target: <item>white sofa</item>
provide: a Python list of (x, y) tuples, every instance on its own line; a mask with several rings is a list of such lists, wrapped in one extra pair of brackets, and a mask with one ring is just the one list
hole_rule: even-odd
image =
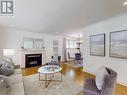
[(0, 90), (0, 95), (25, 95), (24, 89), (22, 76), (21, 69), (15, 69), (15, 71), (12, 75), (8, 76), (7, 81), (8, 81), (7, 85), (8, 83), (8, 87), (6, 87), (6, 85), (3, 81), (3, 85), (1, 80), (0, 87), (1, 85)]

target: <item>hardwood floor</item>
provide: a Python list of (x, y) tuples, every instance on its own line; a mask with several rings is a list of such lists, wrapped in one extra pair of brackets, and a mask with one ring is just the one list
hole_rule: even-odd
[[(69, 77), (77, 83), (82, 86), (83, 86), (84, 80), (84, 79), (89, 78), (95, 78), (95, 76), (85, 72), (82, 72), (82, 68), (75, 68), (69, 65), (63, 63), (62, 65), (63, 71), (62, 69), (62, 74)], [(124, 85), (117, 84), (116, 87), (115, 91), (115, 95), (127, 95), (127, 87), (123, 86)], [(34, 67), (32, 68), (28, 68), (22, 69), (22, 73), (24, 77), (25, 76), (37, 73), (37, 69), (40, 67)], [(84, 95), (83, 92), (80, 92), (76, 95)]]

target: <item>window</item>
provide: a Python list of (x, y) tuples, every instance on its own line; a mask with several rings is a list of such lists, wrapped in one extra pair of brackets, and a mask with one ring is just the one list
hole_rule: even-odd
[(76, 41), (74, 40), (67, 40), (66, 43), (66, 48), (76, 48)]

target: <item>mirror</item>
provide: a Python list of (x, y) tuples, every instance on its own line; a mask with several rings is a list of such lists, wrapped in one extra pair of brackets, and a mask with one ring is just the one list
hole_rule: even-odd
[(43, 39), (39, 39), (31, 38), (24, 38), (23, 41), (23, 48), (28, 49), (40, 49), (44, 48), (44, 43)]

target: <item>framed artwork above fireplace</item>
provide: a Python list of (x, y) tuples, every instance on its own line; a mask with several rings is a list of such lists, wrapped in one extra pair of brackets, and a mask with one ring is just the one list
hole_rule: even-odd
[(26, 49), (44, 49), (44, 40), (43, 39), (29, 38), (24, 38), (23, 41), (23, 48)]

